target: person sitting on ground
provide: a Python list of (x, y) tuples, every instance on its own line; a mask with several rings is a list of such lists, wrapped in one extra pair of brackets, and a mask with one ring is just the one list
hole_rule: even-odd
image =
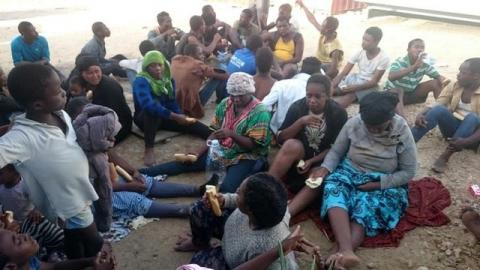
[(464, 225), (467, 229), (469, 231), (472, 233), (476, 240), (476, 241), (480, 241), (480, 215), (473, 208), (469, 207), (465, 207), (461, 212), (460, 217), (461, 220)]
[[(290, 215), (287, 209), (287, 192), (275, 178), (265, 173), (257, 173), (245, 179), (238, 189), (236, 194), (229, 193), (223, 194), (217, 193), (217, 198), (222, 212), (221, 216), (215, 216), (206, 198), (193, 206), (190, 219), (191, 231), (191, 236), (181, 236), (175, 247), (176, 251), (196, 251), (190, 262), (201, 266), (219, 270), (228, 269), (233, 269), (266, 252), (278, 246), (278, 243), (290, 236), (289, 227)], [(287, 269), (298, 269), (293, 253), (289, 253), (286, 257)], [(211, 238), (222, 239), (222, 245), (215, 247), (210, 246)], [(277, 260), (272, 263), (268, 269), (281, 269), (281, 263)]]
[(119, 61), (119, 65), (126, 70), (126, 74), (129, 81), (132, 86), (133, 86), (133, 82), (135, 81), (137, 73), (140, 73), (142, 70), (142, 66), (143, 58), (147, 52), (151, 51), (156, 50), (155, 45), (149, 40), (143, 40), (139, 45), (139, 50), (141, 54), (141, 57), (132, 59), (126, 59)]
[(341, 63), (343, 56), (342, 46), (340, 42), (337, 37), (337, 33), (336, 31), (339, 25), (338, 19), (332, 16), (326, 17), (322, 23), (320, 24), (316, 19), (312, 12), (308, 10), (308, 9), (303, 2), (303, 0), (297, 0), (296, 3), (300, 5), (303, 9), (310, 23), (320, 32), (320, 36), (316, 53), (316, 57), (322, 62), (322, 68), (331, 79), (335, 78), (339, 71), (339, 67)]
[(89, 267), (93, 267), (93, 270), (115, 270), (115, 259), (113, 254), (111, 245), (107, 244), (104, 245), (99, 253), (89, 258), (73, 259), (55, 263), (41, 261), (36, 255), (39, 250), (39, 243), (27, 234), (21, 234), (8, 230), (0, 229), (0, 269), (12, 269), (17, 270), (24, 269), (47, 270), (81, 270)]
[[(391, 65), (388, 77), (388, 80), (385, 85), (384, 90), (388, 90), (398, 95), (400, 100), (397, 109), (397, 113), (405, 118), (404, 105), (423, 103), (425, 102), (430, 92), (432, 92), (436, 100), (441, 92), (444, 84), (443, 83), (446, 79), (438, 73), (434, 66), (424, 61), (426, 55), (425, 52), (425, 42), (421, 39), (417, 38), (410, 41), (408, 44), (407, 50), (408, 54), (395, 60)], [(421, 82), (425, 74), (432, 79), (428, 81)]]
[(25, 108), (26, 113), (18, 115), (13, 119), (11, 129), (0, 138), (0, 168), (12, 163), (27, 185), (32, 202), (48, 219), (53, 220), (57, 217), (64, 221), (65, 249), (68, 258), (79, 258), (95, 256), (100, 250), (103, 242), (95, 226), (90, 206), (98, 197), (88, 178), (88, 162), (85, 155), (76, 141), (76, 136), (69, 117), (63, 110), (66, 100), (66, 93), (60, 86), (60, 81), (57, 74), (48, 66), (27, 63), (14, 68), (9, 74), (7, 84), (11, 94), (16, 101)]
[[(407, 123), (404, 118), (395, 114), (395, 108), (398, 102), (397, 96), (387, 92), (372, 92), (360, 101), (360, 114), (349, 119), (341, 131), (320, 167), (312, 169), (310, 178), (320, 182), (325, 178), (323, 185), (316, 188), (304, 187), (291, 202), (288, 207), (294, 206), (298, 209), (302, 209), (313, 201), (319, 194), (323, 186), (323, 195), (320, 213), (322, 218), (327, 218), (332, 228), (336, 243), (332, 253), (341, 255), (335, 262), (335, 266), (348, 268), (359, 263), (360, 259), (355, 255), (354, 250), (361, 245), (365, 236), (372, 237), (395, 228), (408, 206), (408, 182), (414, 177), (417, 167), (416, 148), (414, 140)], [(328, 258), (327, 263), (331, 262), (333, 258)]]
[(153, 43), (155, 47), (158, 51), (162, 52), (169, 62), (175, 55), (175, 45), (176, 41), (180, 40), (185, 33), (181, 30), (172, 26), (172, 20), (168, 12), (163, 11), (157, 14), (157, 19), (158, 25), (152, 30), (148, 32), (147, 38)]
[(154, 145), (156, 132), (161, 129), (193, 134), (205, 139), (210, 135), (211, 131), (207, 126), (198, 121), (189, 121), (186, 116), (182, 113), (175, 99), (175, 85), (172, 79), (169, 63), (159, 51), (150, 51), (145, 56), (142, 66), (142, 72), (138, 74), (133, 86), (133, 93), (135, 109), (134, 118), (135, 123), (144, 133), (145, 150), (144, 155), (144, 161), (145, 165), (150, 166), (155, 164)]
[(274, 58), (271, 49), (267, 47), (264, 47), (257, 50), (255, 58), (256, 66), (256, 73), (254, 77), (255, 85), (255, 97), (261, 101), (269, 94), (276, 80), (272, 78), (271, 73), (271, 69), (273, 64)]
[(227, 66), (227, 73), (230, 74), (237, 72), (244, 72), (253, 76), (256, 72), (256, 62), (255, 55), (257, 50), (263, 46), (262, 38), (258, 35), (254, 34), (249, 36), (247, 42), (246, 47), (241, 49), (236, 50), (232, 56)]
[(13, 113), (18, 112), (22, 112), (23, 110), (21, 106), (17, 104), (14, 99), (10, 96), (6, 88), (5, 89), (6, 83), (6, 81), (5, 74), (2, 68), (0, 68), (0, 126), (7, 125), (11, 122), (10, 121), (9, 119), (12, 114)]
[[(290, 107), (283, 123), (279, 130), (277, 141), (282, 146), (269, 169), (269, 174), (280, 180), (284, 180), (291, 191), (296, 193), (305, 186), (304, 180), (307, 179), (311, 169), (320, 165), (324, 159), (346, 121), (348, 117), (347, 112), (334, 101), (330, 99), (331, 83), (328, 77), (320, 74), (313, 74), (307, 82), (306, 91), (306, 97), (296, 101)], [(296, 209), (290, 206), (290, 212), (293, 216), (297, 214)], [(300, 159), (304, 161), (304, 164), (299, 164)]]
[(84, 45), (80, 53), (81, 54), (88, 54), (96, 58), (99, 63), (102, 70), (103, 74), (108, 75), (112, 74), (121, 77), (126, 78), (126, 71), (121, 68), (118, 64), (120, 60), (126, 59), (126, 57), (119, 54), (109, 59), (106, 59), (106, 53), (105, 38), (110, 36), (111, 33), (108, 27), (102, 22), (95, 22), (92, 26), (93, 38)]
[(65, 80), (65, 76), (57, 69), (50, 63), (50, 55), (49, 46), (47, 41), (45, 37), (39, 35), (32, 23), (27, 21), (23, 21), (19, 23), (18, 28), (20, 35), (13, 39), (11, 43), (11, 51), (13, 60), (13, 64), (16, 66), (25, 63), (36, 63), (50, 66), (57, 74), (61, 80), (61, 81)]
[(205, 38), (205, 24), (204, 19), (200, 16), (192, 16), (189, 22), (191, 30), (182, 37), (176, 46), (176, 54), (179, 55), (183, 54), (185, 46), (188, 44), (198, 44), (202, 48), (202, 52), (207, 56), (213, 53), (216, 48), (217, 44), (221, 41), (222, 37), (217, 32), (214, 36), (213, 39), (210, 43), (206, 43)]
[(204, 5), (202, 8), (202, 12), (201, 16), (205, 23), (205, 33), (204, 35), (206, 43), (210, 43), (213, 41), (216, 34), (220, 35), (224, 41), (220, 43), (217, 43), (216, 49), (225, 49), (226, 44), (225, 43), (226, 40), (231, 40), (232, 31), (231, 30), (231, 26), (223, 21), (221, 21), (216, 17), (216, 13), (211, 5)]
[[(202, 118), (204, 115), (204, 106), (215, 91), (216, 93), (218, 104), (226, 95), (225, 85), (228, 78), (228, 74), (222, 70), (212, 68), (204, 63), (204, 55), (199, 44), (187, 44), (183, 55), (176, 55), (172, 60), (171, 71), (175, 82), (176, 90), (176, 100), (183, 112), (187, 115), (196, 118)], [(209, 80), (205, 84), (205, 80)]]
[[(346, 108), (351, 104), (356, 101), (360, 102), (363, 97), (374, 91), (378, 91), (378, 84), (389, 65), (389, 59), (386, 54), (378, 45), (382, 37), (382, 30), (375, 26), (367, 29), (363, 35), (362, 50), (357, 53), (351, 58), (343, 69), (342, 72), (335, 77), (332, 82), (332, 86), (334, 90), (333, 95), (338, 97), (334, 98), (340, 105)], [(349, 74), (356, 63), (358, 67), (359, 72), (354, 74)]]
[(294, 102), (304, 97), (306, 93), (305, 91), (307, 82), (311, 75), (320, 72), (321, 68), (321, 63), (316, 57), (306, 57), (303, 61), (300, 73), (296, 75), (291, 79), (283, 80), (275, 82), (270, 92), (261, 102), (268, 107), (270, 111), (273, 111), (272, 119), (270, 123), (270, 127), (273, 133), (277, 134), (278, 130), (281, 126), (290, 107)]
[(260, 28), (256, 24), (252, 23), (253, 15), (253, 11), (250, 9), (244, 9), (241, 13), (239, 20), (235, 21), (232, 28), (232, 35), (233, 39), (231, 41), (234, 48), (232, 51), (246, 47), (248, 38), (252, 35), (259, 35), (261, 32)]
[[(226, 98), (216, 107), (215, 114), (211, 127), (215, 130), (207, 139), (215, 139), (219, 140), (224, 155), (222, 160), (226, 169), (226, 174), (222, 184), (218, 187), (221, 192), (235, 192), (243, 180), (248, 176), (260, 171), (265, 167), (271, 138), (268, 124), (270, 121), (270, 114), (265, 106), (260, 103), (253, 95), (255, 90), (252, 76), (241, 72), (231, 74), (227, 82), (227, 91), (230, 96)], [(140, 170), (141, 172), (151, 176), (160, 174), (177, 175), (181, 173), (189, 172), (204, 171), (206, 168), (207, 152), (208, 148), (206, 144), (195, 153), (197, 160), (193, 163), (170, 162), (162, 164), (146, 169)]]
[(268, 42), (274, 54), (276, 62), (277, 62), (281, 69), (283, 77), (287, 79), (293, 77), (297, 72), (297, 64), (302, 60), (304, 48), (304, 40), (301, 33), (293, 31), (287, 18), (279, 17), (276, 23), (277, 31), (273, 32), (267, 32), (262, 34), (262, 38)]
[[(106, 107), (89, 104), (85, 98), (75, 98), (68, 104), (67, 109), (73, 120), (73, 125), (77, 135), (77, 140), (89, 159), (90, 167), (90, 177), (93, 181), (100, 198), (94, 205), (95, 209), (95, 220), (100, 231), (109, 231), (111, 218), (120, 217), (133, 218), (139, 216), (144, 216), (148, 218), (179, 217), (185, 217), (189, 215), (190, 204), (175, 204), (163, 203), (149, 198), (181, 197), (200, 196), (205, 192), (205, 185), (210, 184), (217, 185), (215, 179), (200, 186), (155, 181), (153, 177), (142, 175), (131, 165), (112, 150), (114, 136), (120, 126), (114, 112)], [(132, 181), (128, 182), (125, 178), (117, 175), (114, 170), (109, 169), (118, 165), (131, 175)]]
[(132, 114), (124, 95), (122, 86), (115, 80), (103, 74), (101, 67), (101, 65), (95, 57), (88, 55), (79, 58), (77, 62), (77, 69), (83, 85), (86, 87), (87, 93), (92, 90), (92, 103), (95, 104), (104, 106), (114, 110), (118, 117), (122, 127), (115, 138), (116, 142), (114, 143), (119, 143), (125, 139), (130, 134), (132, 126)]
[(476, 149), (479, 145), (480, 139), (480, 58), (470, 58), (463, 62), (459, 69), (457, 76), (457, 81), (448, 85), (441, 93), (436, 102), (432, 107), (426, 107), (422, 112), (417, 115), (412, 131), (416, 143), (429, 131), (438, 125), (442, 134), (448, 141), (448, 146), (433, 164), (432, 170), (439, 173), (443, 173), (446, 170), (448, 161), (453, 154), (462, 150), (470, 148)]
[[(280, 18), (284, 18), (288, 20), (291, 27), (293, 31), (297, 32), (300, 28), (300, 26), (299, 22), (295, 20), (292, 16), (292, 10), (293, 10), (292, 6), (288, 3), (284, 3), (279, 6), (277, 19)], [(276, 22), (272, 22), (266, 26), (263, 30), (269, 31), (272, 29), (276, 27)]]
[(47, 257), (55, 252), (63, 252), (64, 244), (64, 236), (61, 228), (44, 217), (41, 212), (36, 209), (30, 199), (25, 182), (11, 163), (0, 169), (0, 203), (3, 211), (12, 211), (14, 221), (18, 223), (20, 228), (18, 232), (28, 234), (34, 238), (39, 244), (42, 250), (41, 254), (45, 254)]

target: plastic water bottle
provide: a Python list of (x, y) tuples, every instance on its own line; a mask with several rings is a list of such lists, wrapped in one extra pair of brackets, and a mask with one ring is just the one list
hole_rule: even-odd
[(218, 185), (221, 185), (225, 177), (226, 173), (226, 169), (223, 162), (224, 162), (223, 158), (224, 158), (222, 147), (217, 139), (207, 140), (207, 145), (209, 148), (206, 164), (206, 179), (207, 181), (211, 179), (213, 175), (218, 175)]

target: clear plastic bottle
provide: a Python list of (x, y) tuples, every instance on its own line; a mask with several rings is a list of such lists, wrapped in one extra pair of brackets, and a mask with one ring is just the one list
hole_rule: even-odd
[(225, 177), (226, 173), (226, 169), (224, 165), (223, 156), (224, 158), (222, 147), (217, 139), (207, 140), (207, 146), (209, 147), (208, 154), (206, 162), (206, 171), (205, 169), (206, 180), (209, 181), (213, 175), (218, 175), (218, 185), (221, 185)]

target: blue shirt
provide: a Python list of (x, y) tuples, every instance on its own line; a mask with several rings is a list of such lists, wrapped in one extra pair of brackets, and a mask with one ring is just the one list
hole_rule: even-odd
[(137, 77), (133, 84), (133, 96), (135, 108), (135, 114), (145, 111), (151, 115), (165, 119), (169, 118), (172, 112), (177, 114), (181, 113), (178, 105), (175, 99), (175, 84), (173, 84), (174, 89), (172, 98), (166, 95), (158, 96), (152, 93), (152, 89), (149, 83), (145, 78), (141, 77)]
[(244, 72), (249, 74), (253, 76), (256, 72), (256, 64), (255, 55), (251, 50), (247, 48), (236, 50), (233, 56), (231, 58), (229, 63), (227, 67), (227, 71), (230, 75), (231, 74), (235, 72)]
[(39, 61), (44, 59), (50, 61), (50, 56), (49, 49), (47, 40), (42, 36), (38, 36), (36, 40), (31, 44), (27, 44), (24, 40), (22, 36), (17, 36), (11, 43), (11, 49), (13, 61), (14, 64), (24, 61), (30, 62), (34, 62)]

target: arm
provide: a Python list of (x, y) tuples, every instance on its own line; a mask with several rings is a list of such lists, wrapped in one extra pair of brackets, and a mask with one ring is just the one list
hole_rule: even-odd
[(281, 83), (279, 82), (275, 82), (271, 89), (270, 93), (262, 100), (262, 104), (264, 104), (271, 112), (273, 109), (274, 105), (278, 103), (279, 98), (281, 89)]
[(157, 117), (165, 119), (170, 119), (172, 112), (164, 106), (158, 101), (154, 98), (150, 86), (146, 80), (142, 78), (137, 78), (134, 82), (133, 88), (133, 92), (134, 98), (139, 105), (140, 108)]
[(278, 137), (277, 136), (278, 143), (283, 144), (286, 140), (294, 138), (301, 132), (308, 123), (309, 115), (305, 116), (301, 116), (299, 112), (299, 105), (302, 106), (303, 102), (300, 105), (296, 102), (291, 105), (279, 130)]
[(401, 68), (397, 60), (393, 63), (392, 63), (388, 77), (388, 81), (393, 81), (398, 80), (419, 69), (423, 64), (421, 57), (419, 57), (415, 63), (406, 68)]
[(338, 74), (332, 81), (332, 88), (336, 88), (343, 78), (349, 74), (352, 69), (354, 65), (354, 63), (350, 63), (350, 62), (346, 64), (341, 73)]
[(342, 89), (342, 92), (347, 93), (349, 93), (363, 90), (372, 88), (378, 85), (378, 83), (385, 72), (385, 70), (379, 70), (377, 69), (374, 74), (371, 80), (368, 81), (364, 83), (356, 85), (350, 85)]
[(336, 168), (342, 158), (344, 158), (350, 146), (350, 139), (348, 138), (348, 134), (352, 121), (355, 121), (355, 118), (353, 118), (348, 122), (346, 123), (342, 129), (337, 137), (336, 141), (328, 152), (321, 166), (331, 172)]
[(303, 1), (299, 1), (297, 0), (297, 2), (296, 3), (300, 5), (300, 6), (304, 11), (309, 22), (319, 31), (323, 30), (322, 29), (322, 27), (320, 23), (319, 24), (312, 12), (308, 10), (308, 8), (304, 5)]
[(42, 262), (40, 268), (42, 270), (81, 270), (85, 268), (90, 267), (94, 265), (95, 258), (84, 258), (80, 259), (76, 259), (55, 263), (50, 263)]
[(289, 60), (283, 62), (282, 64), (287, 64), (291, 63), (295, 64), (300, 62), (302, 60), (304, 48), (304, 41), (303, 36), (299, 33), (298, 33), (294, 35), (296, 36), (296, 37), (294, 41), (295, 45), (295, 50), (293, 58)]
[(138, 172), (136, 168), (132, 166), (129, 162), (124, 159), (118, 154), (113, 150), (115, 149), (111, 149), (106, 153), (108, 154), (109, 162), (111, 162), (115, 164), (115, 165), (119, 165), (121, 167), (131, 175), (133, 175), (137, 172)]
[(192, 35), (188, 37), (188, 43), (186, 44), (195, 44), (199, 45), (202, 49), (203, 53), (207, 54), (208, 55), (212, 53), (215, 49), (217, 45), (221, 38), (221, 37), (217, 32), (214, 37), (212, 42), (207, 46), (206, 46), (202, 43), (195, 37)]

